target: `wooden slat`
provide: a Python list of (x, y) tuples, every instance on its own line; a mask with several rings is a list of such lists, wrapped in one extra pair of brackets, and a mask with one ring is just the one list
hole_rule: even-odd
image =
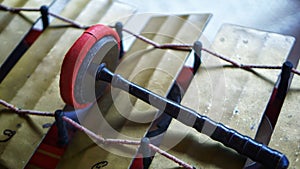
[[(30, 77), (42, 61), (44, 57), (48, 54), (58, 41), (61, 37), (67, 30), (66, 28), (62, 29), (48, 28), (44, 32), (24, 55), (0, 85), (0, 91), (2, 99), (9, 101), (11, 101), (15, 96), (20, 89), (26, 82)], [(62, 15), (71, 18), (69, 19), (74, 19), (81, 13), (80, 9), (84, 8), (89, 1), (87, 0), (83, 1), (73, 0), (68, 4), (62, 12)], [(54, 25), (62, 23), (56, 19), (53, 23)], [(52, 61), (49, 63), (55, 64), (60, 61)], [(47, 77), (43, 77), (48, 79), (46, 83), (50, 80), (51, 82), (51, 78)], [(19, 79), (17, 84), (15, 79)], [(77, 30), (79, 33), (83, 31)], [(61, 58), (63, 56), (55, 56)], [(11, 90), (7, 90), (8, 87)], [(57, 67), (56, 71), (59, 69)], [(17, 27), (21, 27), (20, 25)]]
[[(203, 56), (203, 63), (191, 84), (182, 102), (185, 105), (196, 110), (200, 113), (206, 115), (215, 120), (223, 123), (246, 135), (253, 137), (257, 129), (261, 116), (270, 96), (272, 90), (280, 70), (256, 70), (258, 75), (236, 68), (228, 67), (229, 64), (205, 53)], [(229, 57), (239, 62), (246, 64), (257, 64), (280, 65), (283, 63), (293, 45), (294, 38), (287, 36), (226, 24), (219, 31), (211, 47), (211, 50)], [(164, 141), (166, 145), (170, 140), (183, 139), (173, 148), (169, 152), (190, 163), (197, 168), (242, 168), (243, 164), (243, 158), (233, 151), (226, 148), (222, 145), (213, 141), (208, 137), (201, 134), (192, 129), (186, 127), (177, 121), (172, 121), (170, 128)], [(154, 168), (163, 165), (168, 168), (177, 167), (175, 163), (165, 160), (165, 157), (157, 156), (154, 160), (152, 166)], [(210, 43), (204, 43), (204, 47), (209, 47)], [(285, 153), (284, 149), (276, 147)], [(283, 113), (280, 118), (285, 115)]]
[[(183, 64), (187, 56), (187, 52), (181, 52), (170, 50), (160, 50), (161, 53), (156, 53), (150, 56), (143, 56), (142, 59), (145, 58), (143, 65), (137, 71), (132, 73), (133, 76), (128, 79), (158, 94), (166, 97), (168, 91), (176, 75)], [(209, 17), (209, 15), (189, 15), (191, 16), (176, 17), (177, 22), (182, 22), (180, 28), (177, 32), (173, 34), (174, 38), (171, 42), (164, 42), (167, 43), (182, 43), (191, 44), (198, 39), (202, 32)], [(134, 107), (128, 114), (128, 119), (138, 122), (148, 123), (152, 121), (155, 115), (156, 109), (148, 105), (140, 100), (135, 100), (137, 101), (132, 103)], [(157, 65), (147, 65), (147, 58), (149, 64), (149, 58), (154, 60), (158, 60)], [(139, 79), (143, 79), (146, 80), (145, 85), (139, 83)], [(114, 104), (125, 105), (121, 103), (127, 103), (122, 101)], [(165, 36), (169, 36), (168, 34), (160, 33)], [(124, 109), (119, 109), (120, 113), (124, 113), (121, 111)], [(188, 36), (185, 32), (189, 31)], [(192, 27), (195, 25), (200, 27)], [(143, 61), (141, 60), (138, 65)], [(146, 69), (147, 73), (144, 73)], [(145, 79), (146, 76), (149, 79)], [(181, 18), (185, 18), (184, 20)], [(126, 113), (122, 115), (126, 115)]]
[[(0, 65), (2, 64), (7, 57), (13, 50), (19, 42), (31, 27), (32, 23), (28, 22), (18, 15), (12, 14), (8, 14), (8, 12), (1, 11), (1, 24), (0, 31), (1, 29), (0, 39), (1, 43), (0, 48), (1, 53), (0, 60)], [(16, 7), (29, 7), (38, 8), (42, 5), (49, 5), (52, 1), (53, 0), (41, 1), (32, 0), (30, 1), (14, 1), (6, 0), (1, 4)], [(40, 15), (41, 14), (37, 12), (33, 12), (29, 13), (27, 11), (26, 16), (31, 19), (32, 19), (33, 23)]]
[[(11, 102), (23, 102), (24, 106), (29, 108), (33, 108), (34, 104), (36, 103), (43, 93), (49, 86), (53, 79), (60, 71), (61, 64), (65, 54), (75, 41), (83, 32), (83, 30), (71, 28), (69, 29), (63, 34), (57, 37), (59, 39), (52, 45), (54, 45), (49, 52), (46, 53), (46, 55), (39, 64), (21, 89), (19, 90), (17, 94)], [(99, 10), (106, 9), (105, 4), (110, 1), (104, 0), (93, 0), (95, 1), (90, 1), (86, 8), (85, 7), (83, 12), (82, 10), (76, 21), (81, 22), (87, 19), (87, 14), (92, 13), (89, 11), (94, 11), (95, 13)], [(88, 17), (93, 18), (98, 21), (101, 15), (95, 15), (95, 14)], [(95, 22), (89, 21), (91, 22), (85, 21), (87, 26)], [(30, 95), (30, 98), (25, 99), (23, 98)], [(39, 80), (39, 83), (35, 82)], [(26, 100), (26, 102), (23, 101)]]
[[(3, 30), (8, 24), (12, 21), (14, 17), (18, 17), (18, 15), (15, 15), (12, 13), (4, 11), (1, 11), (0, 14), (0, 24), (1, 22), (0, 29), (0, 34)], [(25, 1), (10, 1), (6, 0), (6, 1), (0, 3), (3, 5), (11, 6), (14, 7), (18, 6), (22, 6), (27, 2)]]
[[(299, 97), (300, 89), (300, 77), (295, 75), (294, 75), (291, 87), (283, 105), (280, 116), (278, 120), (273, 134), (269, 145), (274, 148), (280, 150), (286, 154), (290, 162), (290, 168), (296, 168), (300, 166), (300, 162), (299, 158), (300, 150), (299, 144), (300, 140), (300, 124), (298, 119), (300, 118), (299, 108), (299, 104), (300, 96)], [(298, 64), (298, 71), (300, 68)]]
[[(61, 63), (65, 54), (78, 37), (82, 34), (84, 30), (72, 28), (48, 28), (31, 48), (27, 52), (10, 74), (8, 79), (1, 84), (1, 97), (6, 99), (12, 103), (23, 108), (33, 108), (41, 110), (50, 111), (62, 108), (64, 104), (60, 98), (58, 84)], [(41, 125), (54, 122), (54, 118), (34, 117), (22, 118), (8, 112), (5, 114), (0, 114), (1, 118), (1, 126), (17, 130), (17, 134), (6, 144), (1, 144), (1, 164), (10, 168), (22, 168), (26, 163), (48, 129), (43, 129)], [(111, 17), (111, 21), (115, 20), (116, 15), (112, 13), (113, 11), (109, 10), (113, 5), (118, 5), (118, 2), (114, 2), (107, 0), (102, 0), (84, 1), (72, 0), (64, 10), (62, 15), (87, 25), (102, 23), (103, 17)], [(134, 9), (123, 4), (124, 12), (129, 15), (133, 13)], [(14, 88), (12, 87), (20, 80), (21, 84)], [(15, 157), (18, 153), (19, 162), (16, 163)], [(61, 24), (61, 21), (56, 21), (52, 24)], [(128, 18), (124, 18), (120, 21), (126, 22)], [(17, 128), (17, 123), (22, 126)], [(23, 140), (21, 145), (19, 140)], [(34, 67), (29, 68), (30, 64)], [(122, 10), (121, 5), (119, 10)]]
[[(147, 87), (154, 72), (155, 72), (157, 65), (161, 62), (162, 58), (170, 57), (168, 51), (164, 50), (154, 50), (146, 53), (140, 56), (138, 63), (134, 65), (132, 71), (128, 71), (128, 65), (126, 59), (130, 59), (131, 55), (127, 55), (127, 56), (120, 65), (118, 70), (115, 72), (122, 72), (131, 73), (127, 79), (143, 87)], [(155, 32), (148, 32), (153, 35), (152, 40), (160, 43), (170, 43), (176, 41), (176, 35), (181, 28), (184, 23), (179, 17), (173, 16), (164, 17), (163, 23), (155, 23), (154, 25), (160, 25), (160, 28)], [(143, 118), (153, 118), (153, 114), (156, 111), (149, 106), (143, 103), (140, 105), (145, 107), (143, 108), (134, 105), (138, 99), (130, 96), (126, 93), (123, 93), (117, 97), (115, 103), (118, 107), (121, 114), (126, 117), (130, 118), (131, 114), (135, 111), (151, 108), (147, 114), (146, 112), (142, 113), (141, 111), (136, 115), (138, 116), (132, 115), (138, 118), (146, 114), (147, 117)], [(160, 83), (160, 85), (166, 85), (163, 93), (160, 93), (164, 95), (166, 91), (170, 86), (167, 84)], [(144, 50), (150, 47), (150, 45), (145, 45)], [(182, 64), (182, 57), (179, 61), (179, 65)], [(184, 52), (183, 57), (184, 57), (188, 54)], [(149, 115), (149, 112), (153, 112)], [(187, 17), (186, 15), (182, 17)], [(152, 27), (153, 25), (148, 25)], [(173, 35), (175, 37), (173, 40)], [(177, 71), (179, 68), (177, 66)], [(130, 97), (130, 101), (128, 98)]]
[[(174, 76), (181, 67), (184, 59), (188, 54), (188, 52), (174, 52), (166, 50), (156, 50), (139, 53), (139, 50), (145, 51), (150, 46), (137, 40), (126, 54), (116, 71), (117, 72), (145, 87), (154, 88), (158, 83), (163, 95), (165, 95)], [(128, 100), (127, 94), (116, 91), (105, 95), (99, 102), (98, 107), (94, 107), (81, 123), (93, 131), (100, 134), (105, 137), (124, 138), (138, 140), (144, 135), (150, 123), (140, 124), (142, 123), (132, 123), (125, 118), (119, 113), (127, 113), (124, 111), (129, 111), (129, 113), (134, 113), (135, 109), (141, 109), (145, 107), (133, 103), (134, 108), (130, 107), (126, 110), (119, 110), (115, 105), (127, 105)], [(210, 16), (209, 14), (201, 14), (197, 15), (171, 16), (168, 17), (164, 16), (154, 17), (150, 19), (143, 25), (138, 23), (145, 21), (139, 17), (140, 20), (132, 20), (128, 23), (128, 27), (132, 24), (144, 27), (141, 33), (149, 38), (157, 41), (161, 43), (181, 42), (182, 43), (193, 43), (199, 36), (207, 23)], [(68, 168), (72, 167), (79, 168), (85, 168), (90, 167), (94, 164), (103, 160), (108, 161), (108, 168), (127, 168), (131, 162), (131, 158), (135, 153), (137, 146), (127, 146), (124, 150), (124, 146), (112, 146), (114, 153), (108, 152), (100, 148), (88, 139), (81, 133), (77, 133), (63, 159), (64, 163), (60, 164), (60, 168)], [(142, 70), (150, 64), (149, 76), (145, 76)], [(180, 38), (188, 30), (192, 31), (190, 37)], [(111, 103), (111, 94), (115, 98), (114, 105), (108, 106)], [(165, 80), (158, 82), (160, 76), (165, 76)], [(100, 112), (104, 115), (105, 119), (101, 119)], [(128, 156), (127, 150), (130, 154), (130, 158), (121, 156)], [(144, 116), (150, 111), (142, 112)], [(197, 28), (192, 28), (193, 23)], [(171, 74), (165, 74), (166, 71)], [(115, 132), (111, 130), (115, 128)], [(68, 162), (72, 159), (72, 163)], [(147, 20), (147, 15), (144, 19)], [(110, 145), (105, 145), (106, 148)], [(117, 151), (117, 148), (122, 149)], [(126, 95), (123, 97), (119, 95)], [(173, 61), (167, 61), (171, 59)]]

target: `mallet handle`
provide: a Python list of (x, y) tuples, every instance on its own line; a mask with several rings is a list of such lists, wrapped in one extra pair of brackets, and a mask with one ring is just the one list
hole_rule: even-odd
[(231, 148), (235, 150), (239, 153), (248, 157), (255, 161), (259, 162), (269, 168), (280, 169), (286, 169), (289, 164), (287, 157), (283, 154), (277, 151), (272, 149), (265, 145), (257, 142), (251, 138), (243, 135), (234, 130), (227, 127), (220, 123), (215, 122), (209, 118), (205, 116), (201, 115), (195, 111), (165, 98), (154, 93), (131, 82), (125, 79), (119, 75), (111, 72), (103, 64), (98, 68), (97, 80), (102, 80), (111, 83), (113, 87), (115, 87), (127, 92), (149, 104), (168, 114), (179, 121), (188, 126), (192, 127), (201, 133), (205, 134), (212, 138), (212, 139), (220, 142), (226, 146)]

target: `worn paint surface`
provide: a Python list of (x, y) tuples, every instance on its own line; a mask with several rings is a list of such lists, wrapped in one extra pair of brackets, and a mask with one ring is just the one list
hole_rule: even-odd
[[(98, 106), (93, 107), (87, 116), (80, 122), (91, 130), (106, 138), (122, 138), (134, 140), (140, 140), (145, 134), (149, 126), (157, 111), (153, 108), (126, 93), (113, 88), (107, 95), (100, 99)], [(183, 64), (185, 59), (189, 54), (189, 52), (151, 49), (151, 46), (139, 40), (136, 40), (125, 55), (117, 69), (116, 72), (135, 83), (140, 85), (161, 95), (165, 96), (173, 80)], [(135, 25), (139, 25), (134, 29), (141, 29), (141, 34), (159, 43), (192, 43), (199, 38), (210, 17), (210, 14), (196, 14), (192, 15), (164, 16), (143, 15), (134, 17), (125, 26), (129, 28)], [(78, 133), (75, 137), (64, 157), (62, 162), (59, 167), (62, 168), (83, 168), (90, 167), (95, 163), (105, 160), (108, 161), (107, 168), (127, 168), (130, 164), (137, 150), (136, 146), (125, 146), (102, 145), (102, 149), (88, 139), (83, 137), (82, 133)], [(99, 110), (103, 114), (104, 118), (99, 117)], [(114, 104), (110, 103), (113, 97)], [(73, 163), (67, 162), (72, 159)], [(185, 33), (189, 30), (189, 34)], [(113, 133), (112, 129), (116, 130)]]
[[(44, 32), (24, 55), (7, 77), (0, 85), (0, 90), (1, 98), (23, 109), (33, 109), (53, 112), (57, 109), (62, 109), (64, 104), (60, 97), (59, 90), (59, 80), (60, 68), (62, 63), (63, 57), (68, 50), (77, 38), (82, 34), (84, 30), (71, 28), (50, 28)], [(55, 118), (35, 117), (32, 116), (24, 118), (14, 114), (12, 112), (1, 109), (0, 117), (1, 131), (7, 128), (14, 130), (17, 132), (9, 142), (0, 144), (0, 166), (11, 168), (23, 168), (48, 130), (48, 128), (43, 128), (42, 124), (52, 124)], [(64, 16), (86, 25), (101, 23), (104, 24), (112, 24), (117, 20), (125, 22), (136, 9), (125, 4), (106, 0), (95, 0), (91, 1), (73, 0), (69, 2), (61, 13)], [(41, 1), (30, 1), (24, 7), (38, 7), (46, 2)], [(21, 28), (27, 31), (28, 29), (20, 22), (12, 20), (10, 24), (17, 24), (16, 28)], [(0, 36), (5, 36), (3, 41), (10, 41), (10, 37), (16, 37), (2, 32)], [(63, 24), (61, 21), (55, 20), (52, 25), (59, 25)], [(16, 4), (10, 6), (22, 7), (22, 4)], [(113, 11), (117, 8), (121, 11), (118, 14)], [(9, 46), (7, 50), (13, 49), (15, 46)], [(7, 15), (7, 12), (1, 12), (1, 15)], [(16, 154), (19, 160), (16, 163)], [(14, 17), (20, 19), (16, 14)], [(33, 17), (30, 13), (28, 17)], [(6, 57), (6, 55), (1, 55), (1, 57)]]
[[(253, 138), (254, 137), (264, 110), (267, 104), (276, 81), (281, 70), (255, 70), (256, 74), (241, 69), (233, 68), (227, 63), (220, 60), (206, 53), (203, 57), (203, 63), (198, 73), (195, 77), (183, 100), (183, 104), (196, 110), (201, 113), (238, 131)], [(252, 29), (229, 24), (225, 24), (220, 29), (215, 39), (211, 45), (210, 49), (216, 52), (224, 55), (241, 63), (263, 65), (261, 64), (281, 65), (286, 59), (295, 39), (291, 37)], [(199, 168), (243, 168), (244, 159), (233, 151), (226, 148), (222, 145), (213, 141), (206, 136), (199, 134), (194, 130), (189, 129), (176, 121), (172, 121), (171, 128), (167, 132), (169, 139), (187, 135), (178, 145), (173, 148), (170, 152), (184, 159)], [(296, 122), (291, 123), (288, 117), (297, 116), (297, 99), (293, 100), (299, 89), (299, 77), (295, 77), (293, 81), (292, 89), (287, 97), (284, 108), (283, 108), (271, 142), (269, 146), (287, 154), (293, 168), (299, 165), (297, 154), (299, 153), (299, 126)], [(153, 162), (153, 168), (158, 167), (162, 162), (164, 157), (157, 157)], [(169, 168), (176, 167), (176, 164), (165, 162)], [(204, 46), (209, 47), (209, 43)], [(288, 108), (286, 105), (292, 105)], [(287, 126), (291, 127), (288, 130)]]
[[(257, 128), (260, 117), (268, 100), (279, 71), (267, 70), (257, 70), (258, 75), (223, 65), (229, 65), (208, 55), (204, 54), (203, 63), (188, 92), (184, 99), (183, 104), (194, 109), (243, 133), (253, 137)], [(0, 97), (22, 108), (53, 111), (64, 106), (59, 94), (59, 70), (64, 55), (72, 44), (81, 34), (82, 30), (71, 28), (48, 28), (26, 53), (9, 75), (0, 85)], [(230, 25), (224, 25), (219, 31), (212, 45), (203, 37), (204, 46), (241, 62), (246, 63), (281, 65), (286, 58), (294, 42), (293, 38), (286, 36)], [(165, 95), (175, 75), (182, 64), (188, 53), (175, 51), (151, 50), (149, 46), (143, 42), (139, 41), (130, 42), (131, 37), (125, 34), (125, 41), (128, 51), (117, 70), (123, 76), (161, 95)], [(241, 168), (243, 160), (239, 155), (202, 135), (184, 127), (180, 123), (173, 121), (164, 143), (169, 149), (170, 140), (177, 140), (187, 136), (169, 151), (170, 153), (199, 168)], [(0, 167), (5, 166), (9, 168), (22, 168), (25, 164), (47, 131), (42, 125), (52, 123), (53, 119), (34, 117), (22, 118), (5, 110), (0, 110), (0, 120), (1, 132), (7, 127), (18, 132), (9, 142), (0, 145)], [(161, 16), (152, 18), (153, 14), (145, 14), (132, 17), (125, 27), (138, 33), (143, 31), (143, 35), (160, 43), (192, 43), (200, 34), (206, 25), (211, 15), (206, 14), (198, 15), (183, 15), (179, 17), (169, 16)], [(113, 91), (116, 106), (111, 106), (110, 93), (99, 101), (99, 106), (112, 127), (123, 134), (137, 140), (143, 136), (156, 110), (123, 92)], [(300, 142), (298, 106), (300, 78), (295, 76), (292, 84), (292, 88), (288, 95), (272, 138), (270, 146), (287, 154), (293, 169), (300, 165), (299, 160)], [(71, 0), (61, 14), (86, 25), (98, 23), (113, 24), (115, 20), (127, 21), (135, 9), (127, 5), (106, 0), (95, 0), (91, 1)], [(106, 168), (127, 168), (132, 158), (121, 157), (112, 153), (108, 153), (89, 139), (84, 133), (78, 132), (72, 142), (59, 167), (90, 168), (95, 164), (102, 161), (108, 161)], [(18, 16), (0, 11), (0, 18), (1, 25), (0, 30), (1, 48), (0, 64), (4, 60), (31, 25)], [(179, 166), (159, 155), (154, 158), (151, 168), (175, 168)], [(4, 1), (3, 5), (37, 7), (47, 2), (34, 0), (26, 1)], [(126, 120), (123, 116), (129, 116), (134, 121), (145, 120), (144, 124), (137, 123)], [(26, 14), (35, 21), (39, 14)], [(100, 126), (85, 124), (96, 131)], [(135, 153), (137, 147), (128, 147), (129, 152)], [(15, 162), (16, 154), (20, 160)], [(62, 24), (55, 20), (53, 24)], [(191, 23), (197, 27), (191, 29)], [(98, 112), (97, 108), (93, 109)]]

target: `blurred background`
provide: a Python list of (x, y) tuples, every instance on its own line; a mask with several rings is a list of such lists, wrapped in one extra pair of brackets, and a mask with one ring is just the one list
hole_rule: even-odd
[[(172, 0), (172, 2), (168, 1), (154, 0), (119, 0), (132, 5), (138, 8), (137, 13), (163, 13), (167, 14), (206, 13), (214, 14), (211, 19), (204, 32), (204, 34), (211, 42), (223, 23), (230, 23), (252, 28), (279, 33), (281, 34), (294, 36), (297, 40), (300, 38), (300, 0), (267, 0), (263, 1), (255, 0), (246, 0), (242, 1), (236, 0), (226, 0), (228, 1), (218, 0), (209, 1), (201, 0)], [(299, 44), (296, 39), (296, 43), (292, 51), (292, 55), (299, 55), (300, 51)]]

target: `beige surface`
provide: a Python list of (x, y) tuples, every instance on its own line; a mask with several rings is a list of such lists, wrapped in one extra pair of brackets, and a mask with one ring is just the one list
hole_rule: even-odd
[[(224, 63), (205, 55), (204, 62), (200, 70), (188, 92), (183, 104), (188, 106), (247, 135), (253, 136), (257, 128), (260, 116), (268, 100), (279, 71), (256, 71), (271, 81), (267, 82), (248, 72), (231, 68), (220, 69)], [(64, 103), (60, 99), (58, 86), (59, 76), (59, 68), (64, 54), (83, 30), (71, 29), (47, 29), (11, 72), (9, 76), (0, 86), (0, 92), (1, 98), (11, 102), (19, 107), (50, 111), (63, 107)], [(261, 64), (265, 63), (279, 65), (283, 62), (293, 42), (293, 38), (228, 25), (223, 27), (215, 39), (212, 48), (216, 51), (229, 56), (244, 63), (252, 63)], [(126, 77), (160, 94), (164, 95), (170, 85), (170, 81), (182, 63), (185, 54), (178, 52), (151, 51), (146, 43), (137, 41), (130, 50), (117, 71)], [(173, 121), (172, 128), (167, 134), (172, 138), (177, 138), (190, 132), (186, 138), (169, 152), (200, 168), (225, 168), (229, 166), (234, 169), (242, 166), (241, 157), (217, 143), (211, 141), (205, 136), (184, 128), (180, 124)], [(48, 119), (33, 117), (26, 119), (13, 115), (9, 112), (0, 110), (0, 124), (6, 128), (17, 129), (17, 133), (9, 143), (0, 144), (1, 164), (13, 168), (19, 168), (24, 165), (40, 140), (47, 130), (41, 128), (41, 124), (53, 122), (53, 119)], [(289, 93), (270, 144), (273, 148), (278, 149), (287, 154), (291, 163), (291, 168), (299, 168), (299, 162), (300, 138), (298, 118), (299, 82), (300, 78), (296, 76), (293, 83), (291, 92)], [(72, 0), (61, 14), (85, 24), (90, 24), (99, 22), (111, 23), (115, 20), (126, 20), (134, 9), (123, 4), (104, 0)], [(78, 132), (63, 160), (60, 169), (70, 165), (76, 168), (89, 168), (94, 164), (100, 161), (107, 160), (110, 164), (105, 168), (127, 168), (131, 159), (109, 154), (92, 142), (84, 133)], [(160, 42), (172, 42), (174, 34), (179, 38), (173, 42), (182, 42), (190, 40), (188, 36), (191, 30), (181, 32), (176, 28), (186, 24), (181, 22), (172, 27), (177, 19), (163, 17), (149, 20), (151, 15), (143, 16), (135, 16), (140, 22), (132, 22), (128, 25), (128, 29), (138, 32), (143, 29), (144, 35)], [(144, 133), (149, 125), (129, 122), (122, 118), (115, 107), (110, 107), (111, 103), (109, 97), (100, 101), (101, 111), (107, 112), (106, 118), (115, 129), (138, 140)], [(144, 120), (149, 120), (153, 115), (153, 109), (131, 97), (131, 102), (137, 108), (127, 107), (129, 114), (141, 115), (141, 113), (136, 110), (146, 110), (143, 115), (152, 114)], [(31, 25), (22, 27), (18, 26), (13, 29), (22, 29), (19, 36), (12, 36), (11, 32), (0, 33), (0, 38), (11, 38), (13, 43), (9, 43), (9, 47), (0, 46), (1, 50), (7, 53), (12, 49), (26, 28)], [(178, 166), (164, 157), (156, 156), (151, 168), (177, 168)], [(16, 16), (1, 12), (0, 19), (1, 23), (9, 21), (9, 25), (20, 25), (24, 22)], [(192, 20), (196, 19), (198, 29), (203, 29), (209, 16), (204, 14), (199, 17), (184, 17)], [(121, 100), (128, 100), (126, 94), (118, 97), (117, 104)], [(26, 2), (5, 0), (2, 2), (19, 4)], [(21, 159), (16, 162), (14, 157), (17, 152)], [(135, 152), (136, 147), (130, 147), (128, 151)], [(165, 63), (174, 57), (169, 66)], [(164, 32), (159, 36), (154, 34), (159, 31)], [(41, 3), (33, 0), (27, 3)], [(21, 129), (15, 126), (21, 122)], [(225, 95), (220, 94), (225, 87)], [(139, 71), (145, 67), (148, 71)], [(145, 117), (140, 115), (137, 120)], [(204, 40), (206, 47), (210, 46)], [(2, 32), (6, 28), (0, 27)], [(153, 71), (156, 66), (158, 71)], [(143, 26), (149, 21), (149, 25)], [(1, 54), (0, 64), (3, 58)], [(166, 73), (165, 69), (172, 73)], [(62, 23), (55, 20), (57, 24)], [(142, 56), (146, 58), (143, 62)]]
[[(275, 82), (280, 71), (278, 70), (256, 70), (257, 75), (247, 71), (235, 68), (228, 67), (228, 64), (215, 58), (211, 55), (205, 54), (203, 57), (203, 63), (194, 79), (183, 100), (183, 104), (196, 110), (200, 113), (206, 115), (215, 120), (219, 121), (243, 134), (254, 137), (256, 131), (262, 114), (271, 94)], [(227, 56), (237, 61), (245, 64), (249, 64), (253, 63), (258, 64), (281, 65), (286, 58), (294, 42), (294, 38), (290, 37), (227, 24), (221, 27), (210, 49), (216, 52)], [(199, 134), (194, 130), (189, 129), (176, 121), (172, 121), (170, 128), (167, 132), (165, 139), (165, 145), (172, 139), (180, 137), (179, 135), (187, 135), (179, 144), (169, 152), (199, 168), (242, 168), (243, 164), (243, 159), (234, 152), (225, 148), (219, 143), (214, 142), (206, 136)], [(272, 147), (286, 153), (291, 163), (291, 168), (296, 168), (299, 164), (296, 159), (295, 154), (299, 153), (299, 124), (290, 122), (288, 123), (290, 128), (283, 122), (290, 115), (297, 116), (297, 111), (294, 107), (298, 106), (298, 101), (291, 98), (296, 96), (298, 92), (292, 89), (285, 104), (294, 105), (290, 108), (284, 107), (279, 119), (271, 144)], [(153, 162), (152, 167), (155, 168), (163, 164), (169, 168), (174, 168), (178, 165), (163, 159), (165, 157), (157, 156)], [(295, 89), (299, 81), (299, 78), (294, 78)]]
[[(291, 89), (288, 94), (282, 109), (281, 114), (274, 131), (270, 144), (270, 146), (276, 149), (279, 149), (286, 154), (290, 161), (290, 169), (300, 169), (300, 156), (299, 158), (300, 150), (300, 124), (298, 119), (300, 118), (299, 108), (300, 108), (299, 102), (300, 96), (299, 97), (300, 91), (300, 77), (295, 75), (291, 87)], [(298, 71), (300, 67), (298, 64)]]
[[(93, 131), (106, 138), (123, 138), (133, 140), (141, 140), (156, 112), (156, 110), (123, 92), (112, 89), (112, 92), (108, 94), (99, 101), (99, 106), (93, 108), (81, 123)], [(131, 47), (118, 67), (116, 71), (128, 79), (161, 95), (165, 95), (170, 86), (173, 79), (181, 67), (185, 58), (190, 53), (186, 52), (151, 49), (152, 47), (137, 39)], [(210, 14), (195, 14), (193, 15), (169, 16), (158, 16), (152, 18), (148, 15), (134, 17), (126, 26), (131, 27), (131, 24), (138, 25), (142, 28), (141, 34), (146, 35), (147, 37), (160, 43), (192, 43), (199, 38), (210, 17)], [(90, 167), (97, 162), (106, 160), (110, 164), (105, 168), (126, 168), (131, 164), (131, 159), (135, 154), (137, 146), (121, 146), (101, 145), (102, 149), (88, 139), (81, 133), (77, 133), (62, 160), (59, 168), (85, 168)], [(110, 106), (111, 102), (111, 94), (114, 99), (114, 104)], [(99, 114), (101, 111), (105, 119), (102, 119)], [(189, 30), (189, 35), (185, 34)], [(131, 122), (124, 117), (132, 120)]]
[[(21, 15), (16, 15), (8, 12), (0, 11), (0, 24), (1, 22), (0, 31), (0, 39), (1, 43), (0, 48), (1, 53), (0, 60), (0, 65), (4, 62), (7, 57), (13, 50), (31, 27), (32, 23), (27, 21), (20, 16)], [(51, 2), (51, 0), (42, 1), (36, 0), (27, 1), (19, 0), (4, 0), (1, 4), (14, 7), (27, 7), (38, 8), (42, 5), (49, 5)], [(35, 12), (25, 12), (26, 16), (33, 22), (40, 16), (40, 14)]]
[[(52, 112), (57, 109), (63, 108), (64, 104), (60, 97), (58, 84), (60, 69), (63, 57), (74, 42), (83, 32), (83, 30), (71, 28), (61, 28), (63, 29), (48, 28), (31, 47), (17, 64), (4, 81), (0, 85), (1, 99), (8, 101), (17, 106), (24, 109), (34, 109), (48, 111)], [(8, 111), (4, 111), (0, 115), (1, 132), (7, 128), (16, 130), (17, 134), (7, 143), (1, 143), (0, 148), (0, 164), (9, 168), (21, 168), (25, 165), (44, 135), (49, 130), (41, 127), (44, 123), (53, 123), (54, 118), (34, 117), (22, 118)], [(132, 7), (119, 3), (106, 0), (93, 0), (91, 1), (71, 0), (62, 12), (62, 15), (75, 20), (83, 24), (89, 25), (99, 23), (108, 24), (112, 24), (115, 20), (119, 20), (125, 22), (131, 14), (136, 10)], [(114, 11), (115, 8), (118, 8), (122, 14), (117, 15)], [(54, 20), (53, 25), (61, 24), (62, 22)], [(13, 24), (20, 24), (16, 27), (22, 27), (22, 22), (17, 22)], [(18, 161), (16, 162), (16, 155), (18, 155)], [(21, 127), (15, 127), (20, 124)]]

